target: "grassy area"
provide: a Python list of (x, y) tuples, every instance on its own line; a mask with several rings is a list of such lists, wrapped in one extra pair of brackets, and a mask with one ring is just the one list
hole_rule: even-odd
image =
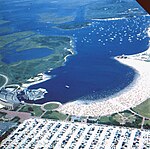
[(43, 111), (40, 106), (30, 105), (26, 105), (22, 107), (19, 111), (20, 112), (26, 112), (30, 113), (34, 116), (37, 116), (38, 117), (42, 115)]
[(6, 81), (4, 77), (0, 76), (0, 88), (3, 84), (4, 86), (5, 81)]
[[(138, 116), (131, 113), (130, 111), (126, 110), (118, 114), (113, 115), (113, 117), (112, 118), (116, 121), (120, 123), (118, 124), (122, 124), (120, 125), (128, 127), (140, 128), (141, 127), (142, 119), (142, 118)], [(119, 115), (120, 117), (122, 115), (121, 119), (118, 119)]]
[(113, 117), (113, 119), (121, 124), (132, 123), (136, 121), (136, 116), (131, 113), (130, 111), (126, 110), (125, 111), (118, 113), (116, 113)]
[(115, 114), (113, 118), (114, 119), (121, 124), (124, 124), (128, 122), (131, 123), (135, 121), (136, 119), (136, 117), (135, 116), (131, 114), (129, 115), (130, 114), (126, 115), (126, 113), (121, 113), (123, 114), (119, 113), (121, 114)]
[(48, 103), (50, 104), (46, 104), (44, 107), (44, 109), (48, 110), (49, 111), (50, 111), (59, 107), (59, 104), (53, 103)]
[(112, 116), (106, 116), (100, 117), (100, 120), (99, 118), (98, 123), (102, 124), (113, 125), (120, 125), (119, 122), (118, 122), (115, 120), (113, 118), (114, 115), (110, 115)]
[(107, 123), (105, 124), (110, 123), (110, 121), (109, 116), (104, 116), (100, 118), (99, 121), (99, 122), (103, 123)]
[(76, 17), (75, 13), (70, 13), (72, 14), (68, 13), (70, 14), (66, 16), (60, 16), (56, 13), (52, 12), (52, 13), (43, 12), (45, 13), (41, 13), (40, 12), (39, 17), (40, 22), (51, 22), (55, 24), (60, 24), (68, 22), (72, 22), (75, 18)]
[[(132, 1), (126, 0), (125, 1), (121, 1), (118, 3), (115, 1), (111, 1), (111, 3), (105, 3), (108, 1), (97, 1), (93, 3), (89, 4), (91, 5), (86, 5), (85, 10), (85, 17), (87, 20), (94, 19), (99, 18), (97, 19), (111, 18), (115, 17), (120, 18), (125, 16), (124, 12), (126, 11), (127, 13), (126, 12), (126, 17), (131, 17), (135, 15), (135, 14), (138, 15), (142, 15), (146, 13), (143, 11), (141, 11), (140, 5), (137, 4), (136, 1)], [(128, 11), (130, 9), (136, 8), (135, 7), (139, 9), (140, 10), (136, 10)], [(103, 9), (107, 9), (107, 11), (106, 11)]]
[(148, 99), (142, 103), (134, 108), (133, 109), (135, 112), (143, 116), (150, 118), (150, 99)]
[(98, 119), (98, 123), (101, 124), (114, 125), (121, 126), (130, 127), (139, 128), (141, 127), (142, 119), (142, 118), (136, 115), (133, 115), (130, 111), (126, 110), (127, 111), (124, 111), (120, 113), (116, 113), (109, 116), (103, 116), (99, 118), (101, 119)]
[[(31, 77), (35, 76), (39, 73), (47, 71), (50, 68), (55, 68), (59, 67), (63, 65), (65, 61), (64, 58), (67, 55), (71, 53), (65, 49), (67, 49), (73, 48), (70, 44), (71, 39), (70, 37), (62, 36), (48, 36), (36, 34), (35, 32), (26, 31), (24, 32), (19, 32), (0, 36), (0, 50), (5, 50), (6, 53), (8, 58), (11, 55), (12, 51), (16, 54), (15, 57), (18, 54), (26, 52), (31, 52), (32, 50), (36, 50), (38, 54), (39, 49), (45, 50), (49, 50), (51, 52), (50, 53), (44, 56), (26, 60), (25, 59), (21, 59), (17, 61), (15, 61), (11, 63), (6, 63), (2, 62), (2, 59), (5, 58), (5, 55), (0, 54), (0, 72), (7, 75), (9, 79), (9, 83), (21, 84)], [(0, 77), (0, 82), (2, 82), (1, 79)], [(33, 69), (31, 71), (31, 68), (35, 68)], [(25, 75), (20, 75), (23, 74)]]
[(67, 117), (67, 115), (65, 115), (56, 111), (48, 111), (41, 117), (44, 118), (48, 119), (61, 120), (65, 120)]
[(150, 129), (150, 120), (145, 120), (143, 128), (146, 129)]

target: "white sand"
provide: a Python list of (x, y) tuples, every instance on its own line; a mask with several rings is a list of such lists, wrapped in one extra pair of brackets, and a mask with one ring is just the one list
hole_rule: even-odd
[(81, 116), (81, 115), (88, 116), (94, 116), (107, 115), (121, 111), (134, 107), (139, 104), (146, 100), (146, 99), (150, 97), (150, 62), (140, 61), (142, 60), (126, 59), (118, 59), (118, 61), (135, 69), (139, 75), (137, 75), (135, 79), (130, 85), (120, 92), (118, 93), (114, 96), (108, 98), (104, 101), (96, 101), (87, 105), (81, 102), (72, 102), (62, 105), (58, 110), (64, 113)]
[[(148, 56), (150, 61), (150, 47), (147, 51), (134, 55), (130, 55), (128, 59), (122, 59), (114, 58), (117, 60), (121, 63), (128, 66), (133, 68), (137, 73), (137, 74), (133, 82), (127, 87), (115, 95), (105, 99), (104, 101), (97, 100), (94, 102), (92, 102), (87, 105), (82, 102), (78, 101), (67, 103), (61, 106), (58, 110), (59, 111), (65, 113), (72, 114), (70, 115), (87, 116), (97, 116), (108, 115), (125, 110), (130, 109), (128, 108), (134, 107), (138, 105), (147, 99), (150, 98), (150, 62), (143, 61), (146, 59), (141, 60), (142, 56), (145, 52)], [(148, 35), (150, 38), (150, 27), (148, 30)]]
[[(24, 88), (28, 88), (30, 86), (44, 82), (52, 78), (50, 77), (52, 76), (47, 75), (43, 73), (41, 73), (42, 77), (42, 80), (33, 80), (33, 82), (25, 83), (23, 83), (21, 87)], [(49, 71), (50, 73), (50, 70)], [(30, 79), (29, 78), (29, 80), (30, 80)]]

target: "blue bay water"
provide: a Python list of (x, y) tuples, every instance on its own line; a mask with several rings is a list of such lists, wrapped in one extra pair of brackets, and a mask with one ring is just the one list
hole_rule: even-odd
[[(91, 26), (87, 27), (88, 28), (66, 31), (58, 30), (53, 32), (58, 33), (65, 35), (69, 35), (74, 37), (75, 45), (75, 49), (77, 52), (77, 54), (71, 57), (69, 57), (67, 63), (63, 66), (52, 71), (49, 75), (55, 75), (57, 76), (43, 83), (32, 86), (31, 88), (36, 88), (43, 87), (47, 89), (48, 93), (44, 100), (38, 101), (36, 102), (41, 103), (49, 101), (58, 101), (64, 103), (71, 101), (78, 100), (84, 100), (85, 102), (89, 100), (95, 100), (112, 95), (121, 90), (127, 86), (133, 81), (135, 74), (134, 70), (130, 68), (119, 63), (112, 58), (115, 56), (125, 54), (133, 54), (138, 53), (144, 51), (148, 48), (148, 38), (146, 34), (147, 18), (143, 17), (139, 18), (138, 17), (134, 19), (126, 19), (111, 21), (93, 21)], [(145, 19), (145, 21), (142, 20)]]

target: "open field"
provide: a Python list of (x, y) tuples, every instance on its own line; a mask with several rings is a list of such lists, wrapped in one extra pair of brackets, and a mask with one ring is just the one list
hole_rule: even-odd
[(67, 115), (60, 113), (56, 111), (48, 111), (41, 117), (44, 118), (48, 119), (61, 120), (65, 120), (67, 117)]
[(150, 129), (150, 120), (145, 120), (145, 122), (143, 128), (146, 129)]
[(45, 105), (44, 104), (44, 109), (45, 109), (49, 111), (53, 110), (59, 107), (59, 104), (53, 103), (49, 103)]
[(113, 118), (118, 122), (121, 124), (130, 123), (134, 123), (135, 119), (136, 121), (136, 116), (135, 116), (130, 113), (125, 112), (121, 113), (115, 114)]
[(132, 127), (136, 128), (140, 128), (142, 123), (142, 118), (136, 115), (134, 115), (129, 111), (128, 110), (118, 113), (108, 116), (103, 116), (99, 118), (101, 119), (98, 119), (98, 122), (101, 124), (115, 125), (119, 126)]
[(41, 116), (43, 112), (41, 108), (39, 107), (41, 106), (28, 105), (26, 105), (22, 107), (19, 111), (20, 112), (26, 112), (30, 113), (34, 116), (40, 117)]
[(150, 99), (148, 99), (142, 103), (134, 108), (133, 107), (133, 111), (134, 111), (139, 114), (145, 117), (146, 117), (150, 118)]

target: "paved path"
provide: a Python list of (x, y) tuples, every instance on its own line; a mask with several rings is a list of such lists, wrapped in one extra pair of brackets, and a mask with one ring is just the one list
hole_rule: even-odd
[(6, 75), (0, 74), (0, 76), (1, 76), (5, 78), (5, 82), (0, 88), (0, 89), (6, 86), (8, 82), (8, 77)]
[(137, 113), (130, 109), (129, 110), (130, 112), (136, 115), (137, 115), (142, 118), (146, 118), (146, 119), (150, 120), (150, 118), (148, 117), (146, 117)]
[(141, 128), (142, 130), (143, 128), (143, 127), (145, 120), (145, 116), (142, 121)]

